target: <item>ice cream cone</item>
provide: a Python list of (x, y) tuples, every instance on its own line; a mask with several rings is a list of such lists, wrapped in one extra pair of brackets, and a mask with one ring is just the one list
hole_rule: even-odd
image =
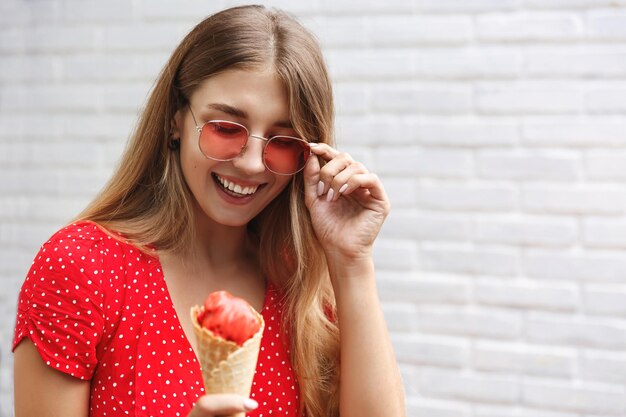
[(257, 312), (253, 310), (255, 315), (261, 324), (259, 330), (241, 346), (231, 341), (218, 337), (198, 323), (198, 316), (202, 311), (202, 307), (194, 306), (191, 310), (191, 317), (198, 345), (197, 352), (202, 370), (206, 393), (235, 393), (249, 398), (259, 352), (264, 325), (263, 317)]

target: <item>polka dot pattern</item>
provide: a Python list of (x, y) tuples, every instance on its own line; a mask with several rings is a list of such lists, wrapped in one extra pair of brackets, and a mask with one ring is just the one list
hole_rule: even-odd
[[(199, 363), (184, 333), (168, 292), (159, 261), (125, 242), (122, 237), (108, 234), (92, 222), (80, 222), (62, 229), (43, 245), (35, 259), (20, 292), (13, 348), (25, 337), (32, 340), (46, 364), (62, 372), (91, 382), (90, 416), (186, 416), (204, 390)], [(251, 394), (260, 407), (247, 415), (257, 417), (298, 415), (299, 403), (298, 387), (289, 357), (288, 335), (281, 324), (283, 307), (279, 292), (269, 284), (262, 313), (266, 323)]]

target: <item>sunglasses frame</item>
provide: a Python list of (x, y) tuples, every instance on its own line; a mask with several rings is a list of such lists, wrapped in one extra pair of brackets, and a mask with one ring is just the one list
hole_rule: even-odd
[[(301, 138), (285, 135), (278, 135), (268, 138), (261, 136), (251, 134), (247, 127), (239, 123), (227, 120), (214, 119), (204, 122), (200, 127), (190, 106), (188, 105), (190, 111), (197, 131), (198, 131), (198, 146), (200, 151), (205, 158), (217, 161), (224, 162), (231, 161), (238, 157), (244, 150), (247, 146), (249, 138), (252, 137), (265, 141), (263, 148), (263, 154), (262, 158), (264, 166), (271, 172), (278, 175), (283, 175), (287, 176), (296, 174), (304, 169), (304, 165), (293, 173), (282, 173), (274, 171), (267, 165), (265, 155), (267, 145), (273, 140), (279, 138), (286, 138), (299, 141), (305, 143), (308, 149), (309, 141)], [(204, 153), (200, 145), (200, 141), (202, 130), (208, 123), (223, 122), (232, 124), (243, 128), (246, 133), (246, 140), (238, 154), (232, 158), (226, 159), (221, 159), (209, 156)], [(307, 159), (312, 153), (309, 147)]]

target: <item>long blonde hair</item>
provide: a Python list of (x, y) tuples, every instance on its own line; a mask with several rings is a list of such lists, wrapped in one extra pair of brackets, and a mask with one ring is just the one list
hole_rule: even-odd
[[(124, 234), (139, 247), (151, 247), (180, 253), (189, 249), (194, 239), (194, 200), (183, 179), (178, 152), (168, 148), (175, 112), (184, 107), (199, 84), (213, 75), (229, 69), (253, 69), (271, 65), (287, 87), (292, 124), (299, 134), (318, 142), (332, 143), (334, 110), (331, 85), (320, 49), (314, 37), (294, 19), (282, 11), (256, 6), (244, 6), (228, 9), (206, 18), (187, 35), (175, 50), (157, 80), (117, 170), (104, 189), (78, 217)], [(293, 177), (288, 187), (249, 224), (250, 234), (258, 241), (261, 272), (282, 288), (285, 294), (285, 322), (291, 337), (292, 363), (299, 383), (302, 406), (308, 417), (338, 416), (339, 331), (333, 319), (335, 303), (324, 255), (315, 236), (303, 196), (303, 178), (300, 172)]]

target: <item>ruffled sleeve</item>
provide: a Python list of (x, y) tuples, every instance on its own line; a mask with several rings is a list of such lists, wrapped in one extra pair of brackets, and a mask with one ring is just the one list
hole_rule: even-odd
[(13, 345), (13, 350), (25, 338), (29, 338), (34, 344), (45, 363), (55, 369), (81, 379), (91, 379), (98, 360), (96, 351), (104, 330), (103, 307), (103, 293), (100, 288), (98, 275), (104, 272), (93, 254), (98, 250), (94, 242), (66, 237), (59, 232), (43, 245), (35, 258), (20, 292)]

